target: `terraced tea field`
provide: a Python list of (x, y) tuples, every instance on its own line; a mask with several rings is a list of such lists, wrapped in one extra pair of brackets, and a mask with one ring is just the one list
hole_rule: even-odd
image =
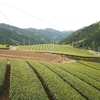
[(65, 45), (50, 44), (41, 44), (39, 45), (33, 45), (19, 46), (18, 49), (21, 50), (31, 51), (40, 52), (47, 52), (61, 54), (74, 55), (79, 56), (83, 56), (88, 57), (86, 56), (90, 57), (94, 57), (95, 56), (91, 54), (86, 50), (75, 48), (69, 47)]
[[(100, 63), (83, 61), (79, 61), (71, 63), (65, 63), (47, 62), (42, 62), (44, 61), (39, 62), (32, 60), (26, 60), (14, 59), (10, 59), (10, 63), (7, 64), (7, 66), (6, 66), (7, 60), (2, 58), (0, 58), (0, 100), (3, 100), (3, 99), (6, 95), (6, 97), (4, 100), (100, 100)], [(9, 83), (10, 81), (10, 84), (6, 84), (9, 86), (5, 86), (5, 83)], [(10, 75), (9, 77), (5, 77), (9, 75), (9, 74), (6, 74), (10, 72)], [(9, 71), (7, 71), (7, 69), (9, 66)], [(9, 91), (7, 87), (11, 87), (9, 89)], [(8, 82), (5, 81), (7, 80)], [(8, 96), (7, 94), (8, 92)]]

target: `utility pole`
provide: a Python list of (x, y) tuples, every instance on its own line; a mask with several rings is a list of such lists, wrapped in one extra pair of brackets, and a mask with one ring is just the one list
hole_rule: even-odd
[(23, 44), (25, 47), (25, 39), (23, 39)]
[(46, 37), (45, 39), (45, 45), (46, 43)]
[(54, 45), (55, 41), (53, 40), (57, 37), (52, 37), (51, 40), (50, 51), (53, 52), (54, 52)]
[(51, 39), (51, 53), (52, 51), (52, 37)]
[(29, 46), (30, 44), (30, 36), (29, 38)]
[(84, 46), (85, 42), (83, 42), (83, 49), (84, 51)]
[(98, 55), (100, 55), (100, 46), (98, 46)]
[(5, 37), (4, 39), (4, 46), (5, 44)]
[(94, 42), (92, 42), (93, 46), (93, 50), (95, 51), (94, 46)]
[(53, 51), (54, 53), (54, 45), (55, 41), (54, 40), (56, 37), (53, 37)]

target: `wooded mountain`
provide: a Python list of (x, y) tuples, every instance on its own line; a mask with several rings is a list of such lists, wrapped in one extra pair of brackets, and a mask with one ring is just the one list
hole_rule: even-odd
[[(46, 29), (35, 29), (33, 28), (23, 29), (9, 25), (5, 24), (0, 24), (0, 43), (4, 43), (4, 40), (5, 38), (6, 40), (5, 44), (6, 43), (7, 44), (13, 45), (17, 44), (16, 45), (20, 44), (20, 45), (24, 44), (28, 45), (26, 44), (38, 44), (49, 43), (53, 43), (53, 38), (55, 43), (56, 43), (60, 40), (72, 33), (74, 31), (65, 31), (63, 32), (48, 28)], [(55, 40), (54, 38), (55, 36)]]
[[(21, 34), (19, 34), (16, 32), (7, 30), (3, 28), (0, 28), (0, 44), (13, 45), (21, 45), (19, 44), (23, 45), (22, 44), (24, 45), (27, 44), (25, 45), (29, 44), (29, 38), (28, 37)], [(30, 41), (35, 44), (36, 43), (38, 43), (39, 45), (40, 41), (35, 40), (31, 38), (30, 37)]]
[(82, 29), (76, 31), (64, 39), (59, 42), (59, 44), (68, 44), (72, 45), (76, 47), (83, 48), (91, 49), (100, 51), (100, 21), (98, 22), (93, 24)]

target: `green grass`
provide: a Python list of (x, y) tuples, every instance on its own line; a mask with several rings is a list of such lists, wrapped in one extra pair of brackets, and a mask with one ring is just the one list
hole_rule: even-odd
[(0, 48), (6, 48), (6, 45), (4, 45), (0, 44)]

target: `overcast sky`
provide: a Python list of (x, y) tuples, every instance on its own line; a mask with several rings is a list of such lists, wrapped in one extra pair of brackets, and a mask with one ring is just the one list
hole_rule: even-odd
[(42, 29), (47, 28), (51, 28), (63, 31), (64, 30), (76, 30), (85, 26), (87, 26), (98, 21), (100, 21), (100, 0), (0, 0), (0, 23), (4, 23), (16, 26), (22, 28), (30, 28), (30, 27), (39, 29), (42, 28)]

